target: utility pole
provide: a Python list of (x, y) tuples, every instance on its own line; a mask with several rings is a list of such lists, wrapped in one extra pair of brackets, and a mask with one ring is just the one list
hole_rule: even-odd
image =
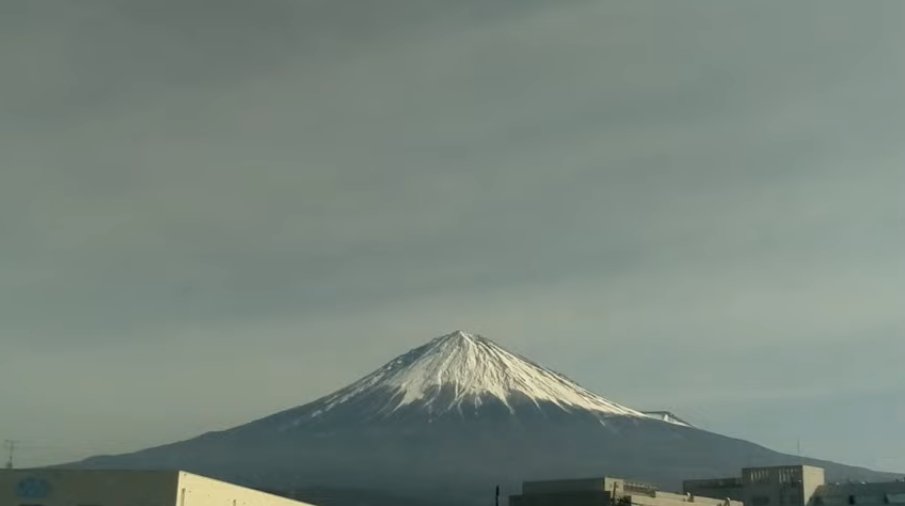
[(6, 469), (13, 469), (14, 463), (14, 454), (16, 446), (18, 443), (18, 441), (10, 440), (4, 440), (4, 446), (7, 451), (8, 455), (8, 461), (7, 459)]

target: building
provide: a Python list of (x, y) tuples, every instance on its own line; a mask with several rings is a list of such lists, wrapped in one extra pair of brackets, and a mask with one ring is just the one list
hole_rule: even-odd
[(743, 506), (740, 502), (723, 499), (699, 497), (662, 492), (651, 486), (621, 479), (602, 477), (604, 478), (542, 481), (529, 481), (523, 483), (521, 495), (509, 496), (509, 506)]
[(301, 502), (181, 471), (123, 471), (56, 469), (37, 469), (33, 470), (0, 470), (0, 506), (311, 506)]
[(684, 481), (684, 492), (694, 495), (725, 497), (744, 502), (745, 506), (835, 506), (900, 504), (905, 506), (905, 481), (877, 482), (871, 483), (859, 482), (825, 484), (824, 469), (817, 467), (800, 465), (794, 466), (764, 467), (743, 469), (740, 477)]
[(905, 480), (900, 481), (880, 482), (859, 482), (826, 484), (818, 488), (815, 494), (812, 506), (837, 506), (860, 505), (905, 505)]
[(685, 481), (683, 485), (684, 492), (695, 495), (726, 497), (742, 502), (747, 506), (807, 506), (818, 488), (824, 484), (824, 469), (811, 466), (799, 465), (797, 466), (787, 466), (748, 468), (743, 469), (740, 477)]

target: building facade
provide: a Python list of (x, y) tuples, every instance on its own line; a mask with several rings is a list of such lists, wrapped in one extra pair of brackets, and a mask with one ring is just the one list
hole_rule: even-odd
[(694, 497), (660, 491), (651, 486), (621, 479), (605, 477), (590, 479), (538, 481), (523, 482), (522, 494), (510, 496), (509, 506), (744, 506), (739, 502), (730, 500), (702, 497)]
[(311, 506), (304, 503), (224, 482), (181, 471), (122, 471), (55, 469), (36, 469), (32, 470), (0, 470), (0, 506)]
[(750, 468), (743, 469), (740, 477), (685, 481), (683, 485), (684, 492), (695, 495), (726, 497), (743, 502), (747, 506), (808, 506), (817, 489), (824, 484), (824, 470), (818, 467), (799, 465), (797, 466), (785, 466)]
[(905, 480), (886, 482), (859, 482), (826, 484), (818, 488), (814, 497), (813, 506), (887, 505), (896, 505), (905, 506)]
[(685, 481), (683, 485), (684, 495), (659, 491), (650, 486), (625, 480), (607, 477), (594, 479), (533, 481), (523, 483), (521, 495), (510, 496), (510, 506), (884, 506), (905, 506), (905, 481), (825, 483), (824, 469), (813, 466), (800, 465), (792, 466), (756, 467), (743, 469), (740, 476), (734, 477)]
[(800, 465), (752, 468), (743, 469), (740, 477), (711, 479), (707, 480), (691, 480), (684, 482), (684, 492), (695, 495), (727, 497), (744, 502), (746, 506), (810, 506), (905, 505), (905, 481), (871, 482), (825, 483), (824, 470), (818, 467)]

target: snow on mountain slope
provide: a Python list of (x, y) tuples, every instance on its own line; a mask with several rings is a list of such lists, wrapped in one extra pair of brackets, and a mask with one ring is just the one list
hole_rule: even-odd
[(437, 338), (393, 360), (381, 368), (349, 386), (314, 403), (317, 408), (308, 416), (317, 417), (348, 403), (365, 398), (385, 399), (377, 409), (381, 414), (389, 415), (404, 407), (415, 405), (424, 407), (434, 414), (444, 413), (468, 407), (476, 409), (488, 401), (499, 401), (512, 412), (514, 403), (527, 403), (554, 405), (565, 411), (586, 410), (601, 414), (640, 417), (648, 417), (644, 413), (612, 402), (587, 390), (565, 377), (507, 351), (487, 338), (460, 330)]
[(692, 424), (680, 418), (671, 412), (667, 411), (644, 411), (644, 414), (676, 425), (680, 425), (688, 427), (693, 427)]

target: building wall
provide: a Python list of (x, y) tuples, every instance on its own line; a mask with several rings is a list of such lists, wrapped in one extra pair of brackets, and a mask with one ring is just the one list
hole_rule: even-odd
[(102, 472), (97, 471), (60, 469), (56, 470), (0, 470), (0, 506), (171, 506), (175, 505), (177, 476), (176, 472), (130, 471)]
[(821, 467), (801, 466), (785, 466), (750, 468), (742, 469), (742, 477), (705, 480), (690, 480), (683, 483), (684, 492), (699, 496), (706, 496), (718, 498), (725, 497), (744, 502), (746, 506), (812, 506), (812, 499), (815, 493), (824, 483), (824, 472)]
[(728, 498), (734, 501), (744, 501), (744, 487), (741, 478), (725, 478), (698, 480), (686, 480), (683, 484), (683, 492), (696, 496), (718, 498)]
[(742, 502), (716, 498), (697, 496), (689, 496), (659, 491), (656, 491), (653, 495), (639, 494), (633, 494), (628, 496), (633, 506), (744, 506)]
[(56, 470), (26, 470), (0, 471), (0, 506), (312, 506), (304, 503), (185, 472), (173, 471), (113, 471), (60, 469)]
[(894, 482), (850, 483), (828, 484), (818, 488), (814, 496), (814, 506), (839, 506), (862, 505), (900, 505), (905, 506), (905, 481), (896, 481)]
[(744, 496), (743, 500), (747, 506), (805, 506), (803, 499), (803, 491), (799, 477), (793, 477), (790, 468), (756, 468), (743, 470), (742, 477), (744, 484)]
[[(510, 497), (510, 506), (608, 506), (612, 504), (610, 493), (599, 491), (590, 491), (570, 490), (568, 491), (527, 494)], [(732, 502), (728, 503), (724, 500), (696, 497), (692, 499), (682, 495), (658, 492), (653, 495), (642, 494), (620, 496), (632, 506), (744, 506), (739, 502)], [(617, 505), (621, 504), (617, 501)]]
[(614, 478), (598, 478), (592, 479), (543, 481), (525, 482), (522, 487), (523, 494), (510, 497), (510, 506), (612, 506), (614, 493), (617, 499), (615, 506), (625, 505), (638, 506), (744, 506), (741, 502), (728, 501), (724, 498), (711, 498), (670, 493), (659, 491), (650, 486)]
[(803, 499), (805, 505), (813, 505), (813, 501), (816, 491), (825, 484), (825, 473), (823, 468), (808, 466), (802, 466), (803, 480)]
[(205, 477), (184, 472), (178, 472), (178, 484), (174, 489), (177, 495), (176, 506), (310, 506), (305, 503), (273, 495)]
[(742, 470), (742, 480), (744, 489), (743, 500), (747, 506), (808, 506), (816, 489), (824, 483), (823, 469), (809, 466), (779, 466), (775, 467), (747, 468)]
[(683, 485), (685, 495), (672, 494), (622, 480), (609, 478), (531, 482), (525, 482), (522, 496), (512, 496), (511, 506), (608, 506), (613, 490), (618, 498), (627, 498), (632, 506), (726, 506), (741, 506), (905, 506), (905, 480), (890, 482), (825, 484), (824, 469), (816, 467), (800, 465), (751, 468), (743, 469), (741, 477), (686, 481)]

